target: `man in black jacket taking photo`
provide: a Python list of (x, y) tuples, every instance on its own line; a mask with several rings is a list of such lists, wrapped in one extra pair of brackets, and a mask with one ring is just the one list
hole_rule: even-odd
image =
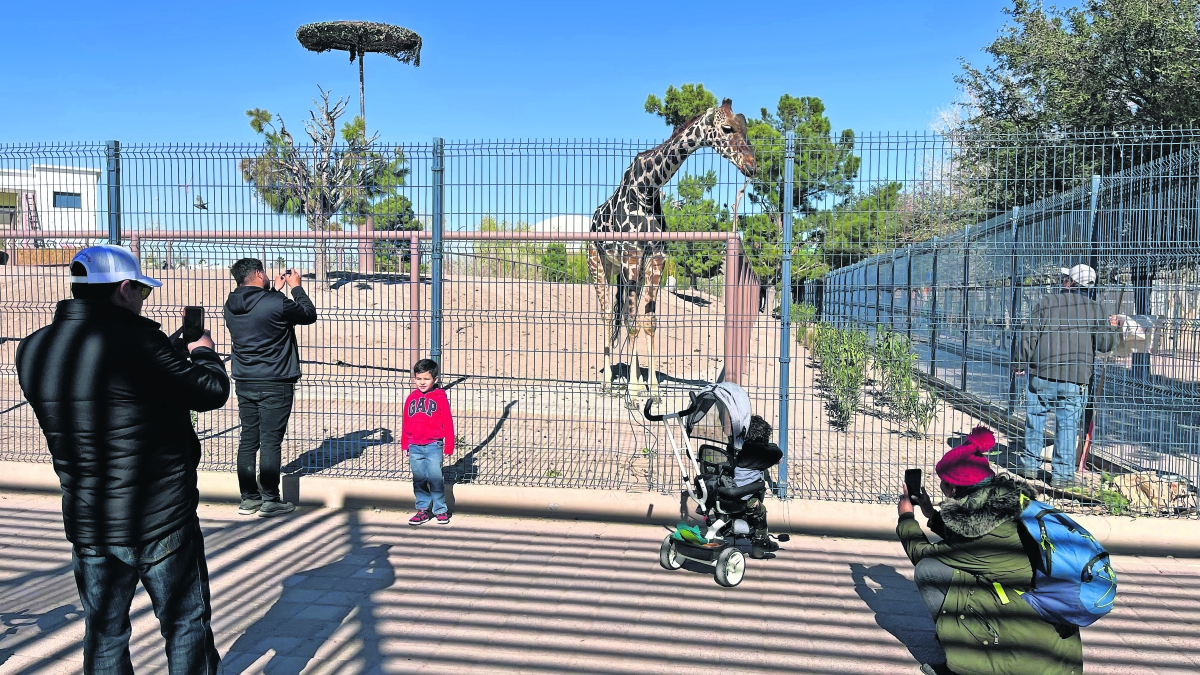
[[(266, 274), (262, 261), (245, 257), (231, 265), (231, 274), (238, 285), (230, 294), (224, 306), (223, 316), (232, 339), (232, 375), (235, 382), (242, 428), (237, 461), (237, 471), (241, 501), (238, 514), (270, 517), (291, 512), (296, 507), (282, 500), (279, 488), (282, 442), (285, 435), (294, 399), (294, 388), (301, 375), (299, 352), (294, 327), (316, 323), (317, 311), (301, 285), (301, 275), (295, 270), (288, 270), (277, 278), (278, 287)], [(292, 298), (288, 299), (280, 289), (290, 287)]]
[(143, 303), (161, 283), (141, 273), (136, 257), (116, 245), (82, 249), (71, 262), (71, 298), (58, 303), (52, 323), (22, 340), (15, 356), (19, 382), (45, 436), (63, 492), (63, 518), (85, 622), (84, 672), (88, 674), (131, 673), (129, 610), (139, 579), (149, 596), (166, 642), (169, 673), (217, 673), (219, 659), (210, 625), (211, 607), (203, 538), (197, 516), (197, 469), (202, 450), (188, 411), (207, 411), (223, 407), (229, 395), (229, 380), (208, 331), (183, 351), (159, 329), (159, 324), (141, 316)]

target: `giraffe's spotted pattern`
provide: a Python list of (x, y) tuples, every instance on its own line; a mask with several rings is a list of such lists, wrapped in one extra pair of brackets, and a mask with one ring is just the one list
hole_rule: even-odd
[[(731, 100), (725, 99), (721, 106), (712, 108), (677, 128), (670, 138), (658, 146), (637, 155), (624, 173), (612, 196), (597, 208), (592, 219), (591, 232), (660, 232), (664, 231), (661, 189), (675, 174), (690, 154), (700, 147), (708, 146), (733, 163), (747, 176), (753, 175), (756, 167), (753, 152), (748, 142), (745, 117), (733, 114)], [(609, 374), (612, 345), (619, 338), (621, 327), (625, 327), (631, 341), (642, 331), (652, 338), (656, 327), (655, 315), (657, 294), (666, 260), (665, 247), (661, 240), (641, 242), (593, 242), (588, 247), (588, 262), (593, 284), (602, 312), (613, 319), (606, 350), (605, 377)], [(608, 279), (614, 271), (618, 274), (615, 294), (610, 293)]]

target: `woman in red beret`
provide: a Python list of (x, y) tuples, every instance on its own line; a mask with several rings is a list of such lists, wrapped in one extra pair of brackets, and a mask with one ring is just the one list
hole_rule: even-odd
[(1026, 481), (1010, 474), (996, 474), (985, 455), (996, 445), (993, 433), (983, 426), (973, 429), (962, 444), (949, 451), (935, 466), (945, 500), (938, 511), (923, 492), (918, 501), (930, 530), (942, 540), (932, 544), (917, 522), (906, 490), (899, 501), (897, 533), (909, 559), (915, 564), (914, 580), (935, 622), (937, 637), (947, 656), (946, 664), (923, 664), (922, 673), (932, 674), (983, 675), (1082, 675), (1082, 648), (1078, 627), (1050, 625), (1020, 596), (1032, 588), (1033, 571), (1031, 560), (1037, 549), (1018, 521), (1026, 503), (1036, 495)]

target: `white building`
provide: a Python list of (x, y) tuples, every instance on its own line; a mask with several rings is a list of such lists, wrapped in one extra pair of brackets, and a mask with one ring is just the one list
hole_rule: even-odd
[[(585, 233), (590, 232), (592, 215), (557, 215), (542, 220), (533, 225), (532, 231), (540, 233)], [(565, 241), (565, 246), (568, 251), (578, 251), (584, 249), (585, 241)]]
[(101, 170), (96, 168), (32, 164), (28, 170), (0, 168), (0, 240), (6, 239), (20, 242), (17, 246), (27, 246), (25, 242), (34, 238), (40, 239), (60, 233), (101, 230), (98, 209)]

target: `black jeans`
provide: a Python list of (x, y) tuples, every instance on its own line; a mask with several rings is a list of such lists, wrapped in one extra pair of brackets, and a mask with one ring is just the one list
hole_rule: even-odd
[[(290, 382), (238, 382), (236, 386), (240, 420), (242, 426), (236, 470), (242, 500), (280, 501), (279, 489), (282, 441), (286, 433), (294, 398), (294, 384)], [(258, 473), (256, 477), (256, 458)]]
[(198, 520), (191, 521), (162, 538), (136, 546), (74, 546), (72, 559), (75, 578), (84, 610), (84, 672), (90, 675), (133, 675), (128, 642), (131, 635), (130, 608), (139, 579), (148, 593), (164, 639), (170, 675), (216, 675), (219, 659), (211, 627), (211, 607), (203, 538)]

